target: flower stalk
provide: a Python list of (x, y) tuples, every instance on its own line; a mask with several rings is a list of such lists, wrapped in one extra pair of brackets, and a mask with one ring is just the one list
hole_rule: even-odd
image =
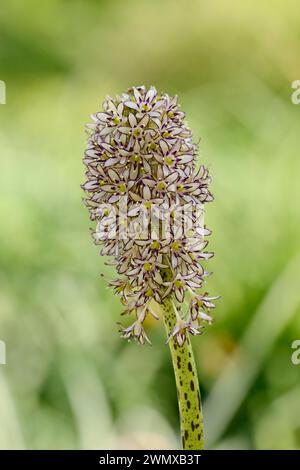
[(182, 448), (185, 450), (200, 450), (204, 449), (204, 430), (200, 391), (197, 373), (191, 342), (188, 336), (183, 345), (179, 346), (175, 338), (171, 336), (174, 329), (177, 323), (177, 317), (174, 305), (171, 299), (166, 299), (163, 303), (161, 307), (162, 312), (167, 335), (170, 339), (168, 342), (172, 360), (176, 384), (180, 422)]

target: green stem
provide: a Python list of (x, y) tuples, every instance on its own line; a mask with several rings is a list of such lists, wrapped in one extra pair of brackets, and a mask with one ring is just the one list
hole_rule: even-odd
[[(171, 337), (169, 344), (173, 365), (176, 383), (178, 399), (182, 444), (183, 450), (200, 450), (204, 449), (204, 430), (200, 391), (196, 367), (191, 344), (188, 336), (183, 346), (179, 347), (175, 339)], [(166, 299), (162, 306), (164, 321), (168, 338), (176, 324), (177, 320), (172, 301), (170, 299)]]

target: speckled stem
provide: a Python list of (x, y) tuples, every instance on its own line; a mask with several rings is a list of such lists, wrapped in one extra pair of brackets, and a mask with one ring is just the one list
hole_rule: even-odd
[[(196, 367), (191, 344), (188, 336), (183, 346), (179, 347), (173, 337), (169, 342), (169, 345), (172, 358), (177, 390), (178, 402), (180, 418), (180, 423), (182, 442), (182, 446), (184, 450), (200, 450), (204, 449), (204, 430), (200, 391)], [(163, 316), (168, 337), (175, 326), (177, 320), (171, 299), (166, 299), (162, 306)]]

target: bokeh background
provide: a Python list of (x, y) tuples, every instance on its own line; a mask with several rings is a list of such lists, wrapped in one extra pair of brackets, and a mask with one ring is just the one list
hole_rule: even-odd
[(206, 223), (213, 231), (209, 246), (217, 255), (208, 265), (214, 274), (207, 281), (208, 292), (222, 296), (215, 314), (216, 321), (194, 344), (204, 404), (208, 448), (226, 449), (300, 449), (300, 366), (291, 364), (292, 341), (300, 338), (300, 258), (299, 243), (300, 107), (291, 103), (291, 81), (300, 78), (300, 10), (296, 1), (210, 0), (197, 1), (151, 0), (53, 0), (48, 2), (5, 0), (0, 3), (0, 79), (7, 83), (7, 104), (0, 106), (1, 191), (0, 206), (0, 339), (7, 343), (7, 365), (0, 367), (0, 449), (177, 448), (179, 444), (176, 390), (162, 323), (154, 321), (147, 326), (153, 345), (142, 347), (119, 340), (116, 324), (122, 307), (98, 274), (114, 277), (92, 242), (89, 232), (90, 223), (79, 185), (85, 180), (82, 159), (86, 139), (84, 128), (90, 114), (99, 109), (106, 94), (118, 94), (132, 85), (155, 85), (159, 90), (178, 95), (196, 139), (202, 137), (199, 160), (211, 169), (215, 202), (207, 206)]

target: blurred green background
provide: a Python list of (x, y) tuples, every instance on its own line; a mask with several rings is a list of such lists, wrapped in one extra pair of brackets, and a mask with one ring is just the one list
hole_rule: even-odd
[(79, 185), (84, 179), (82, 156), (85, 146), (84, 126), (90, 114), (98, 110), (106, 94), (120, 93), (132, 85), (155, 85), (159, 90), (178, 95), (196, 139), (202, 137), (199, 160), (209, 167), (213, 180), (214, 203), (207, 206), (206, 224), (214, 231), (209, 246), (217, 255), (208, 265), (214, 274), (207, 281), (208, 292), (222, 296), (215, 314), (216, 321), (194, 344), (204, 404), (208, 447), (224, 449), (300, 449), (300, 368), (291, 363), (291, 341), (300, 338), (300, 270), (299, 243), (300, 107), (291, 103), (291, 81), (300, 78), (300, 11), (298, 2), (206, 0), (202, 1), (140, 0), (53, 0), (48, 2), (5, 0), (0, 3), (0, 79), (7, 83), (7, 104), (0, 106), (1, 191), (0, 206), (0, 339), (7, 343), (7, 365), (0, 366), (0, 449), (91, 448), (175, 448), (179, 445), (176, 391), (162, 323), (153, 321), (146, 329), (154, 345), (142, 347), (119, 340), (116, 324), (122, 307), (98, 274), (114, 277), (88, 235), (90, 224)]

